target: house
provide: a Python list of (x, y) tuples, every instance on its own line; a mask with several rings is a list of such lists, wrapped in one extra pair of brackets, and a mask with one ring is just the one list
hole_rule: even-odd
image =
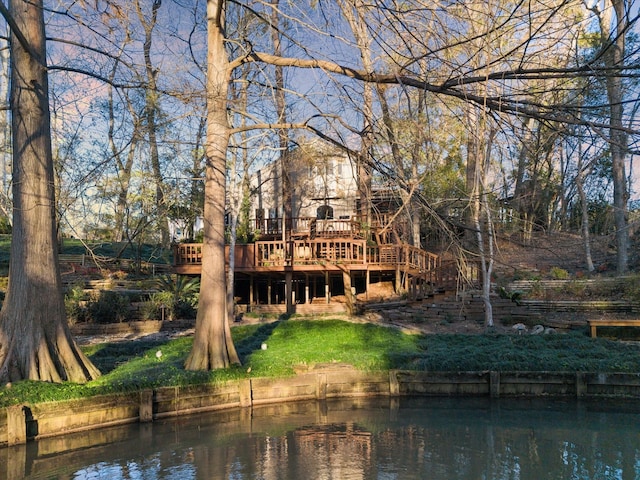
[[(255, 214), (256, 242), (235, 246), (235, 295), (238, 303), (252, 310), (295, 313), (309, 311), (312, 306), (324, 306), (315, 310), (333, 311), (341, 309), (353, 310), (356, 301), (364, 301), (383, 296), (391, 290), (417, 296), (439, 284), (441, 260), (439, 256), (404, 242), (400, 236), (387, 234), (394, 230), (392, 211), (402, 206), (399, 197), (388, 189), (373, 189), (371, 202), (377, 215), (363, 216), (359, 210), (361, 200), (358, 194), (356, 168), (347, 156), (328, 149), (316, 150), (314, 155), (299, 152), (287, 172), (290, 182), (290, 209), (284, 209), (282, 169), (280, 164), (273, 163), (258, 171), (252, 179), (252, 210)], [(181, 243), (175, 246), (174, 271), (179, 274), (200, 275), (201, 245)], [(288, 219), (285, 210), (292, 212)]]
[[(357, 178), (354, 166), (347, 156), (326, 148), (322, 149), (316, 148), (301, 148), (291, 152), (286, 173), (289, 179), (290, 210), (291, 214), (285, 229), (293, 229), (294, 235), (297, 230), (306, 228), (308, 219), (316, 218), (349, 220), (354, 216), (357, 208)], [(254, 193), (252, 197), (252, 211), (255, 212), (256, 228), (262, 239), (279, 233), (283, 227), (277, 222), (286, 217), (285, 213), (283, 193), (283, 175), (281, 163), (274, 162), (260, 170), (252, 177), (251, 188)], [(298, 226), (298, 219), (304, 223)]]

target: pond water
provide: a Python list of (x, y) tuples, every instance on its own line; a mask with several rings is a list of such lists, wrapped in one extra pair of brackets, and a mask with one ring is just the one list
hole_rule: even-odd
[(563, 479), (640, 479), (640, 405), (636, 402), (521, 399), (453, 398), (412, 398), (408, 399), (354, 399), (322, 402), (294, 403), (208, 413), (144, 424), (136, 424), (42, 440), (22, 446), (0, 449), (0, 479), (172, 479), (297, 479), (489, 479)]

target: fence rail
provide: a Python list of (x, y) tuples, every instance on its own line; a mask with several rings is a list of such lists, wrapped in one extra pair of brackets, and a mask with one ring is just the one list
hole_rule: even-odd
[[(359, 239), (329, 238), (310, 239), (283, 241), (261, 241), (248, 245), (236, 245), (236, 258), (243, 258), (243, 268), (260, 267), (281, 267), (295, 265), (334, 264), (344, 264), (368, 266), (391, 266), (413, 271), (417, 274), (434, 270), (440, 266), (440, 256), (406, 244), (394, 244), (369, 246), (365, 240)], [(200, 265), (202, 261), (202, 244), (178, 244), (174, 252), (174, 266), (192, 265)], [(241, 256), (238, 251), (244, 251)]]

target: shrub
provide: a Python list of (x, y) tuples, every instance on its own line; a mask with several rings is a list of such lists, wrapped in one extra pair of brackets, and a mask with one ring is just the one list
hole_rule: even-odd
[(116, 323), (128, 320), (130, 313), (130, 301), (128, 297), (113, 291), (105, 290), (101, 290), (97, 295), (93, 294), (87, 304), (86, 308), (87, 316), (87, 320), (97, 323)]
[(567, 270), (557, 267), (552, 267), (550, 271), (550, 274), (553, 279), (561, 280), (565, 280), (569, 278), (569, 273)]
[(0, 216), (0, 234), (11, 234), (12, 232), (12, 227), (9, 218), (6, 216)]
[(508, 299), (512, 301), (518, 305), (520, 305), (520, 301), (522, 300), (523, 293), (520, 291), (509, 291), (504, 287), (500, 286), (498, 289), (498, 293), (499, 297), (504, 299)]
[(168, 275), (159, 278), (155, 284), (159, 291), (151, 295), (142, 309), (142, 318), (145, 320), (158, 320), (163, 319), (171, 321), (177, 319), (184, 319), (195, 318), (199, 295), (199, 291), (200, 283), (198, 278), (191, 278), (184, 276), (172, 276)]
[(159, 278), (157, 283), (158, 293), (151, 296), (147, 313), (156, 315), (156, 318), (161, 318), (163, 304), (167, 309), (165, 312), (165, 319), (171, 320), (179, 318), (195, 318), (199, 296), (200, 282), (199, 278), (192, 278), (185, 276), (172, 276), (168, 275)]
[(583, 298), (591, 297), (592, 293), (591, 290), (585, 282), (577, 281), (571, 281), (566, 284), (563, 292), (562, 292), (564, 296)]
[(539, 279), (538, 278), (531, 286), (528, 296), (532, 298), (541, 298), (545, 295), (545, 290), (541, 283)]
[(188, 319), (195, 319), (196, 317), (199, 294), (195, 294), (187, 300), (179, 300), (174, 306), (174, 312), (175, 318)]
[(624, 293), (625, 298), (636, 302), (640, 301), (640, 275), (633, 275), (625, 280), (622, 284), (622, 290)]
[(538, 272), (534, 272), (526, 270), (515, 270), (513, 274), (513, 279), (514, 281), (523, 280), (531, 280), (536, 281), (540, 280), (540, 275)]
[(87, 311), (86, 307), (88, 296), (85, 292), (82, 285), (74, 285), (66, 292), (64, 300), (67, 318), (70, 325), (81, 322), (85, 322), (87, 319)]
[(159, 292), (151, 294), (149, 299), (142, 308), (142, 320), (159, 320), (163, 319), (168, 320), (174, 320), (174, 314), (173, 309), (174, 295), (170, 292)]

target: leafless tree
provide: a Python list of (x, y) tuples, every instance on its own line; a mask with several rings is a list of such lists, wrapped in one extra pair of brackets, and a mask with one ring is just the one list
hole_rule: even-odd
[(0, 381), (27, 379), (35, 380), (84, 382), (99, 376), (99, 372), (77, 346), (71, 335), (67, 324), (56, 244), (54, 178), (51, 141), (45, 32), (42, 1), (10, 0), (8, 12), (2, 6), (2, 13), (11, 28), (11, 97), (13, 147), (13, 233), (8, 291), (0, 315)]

